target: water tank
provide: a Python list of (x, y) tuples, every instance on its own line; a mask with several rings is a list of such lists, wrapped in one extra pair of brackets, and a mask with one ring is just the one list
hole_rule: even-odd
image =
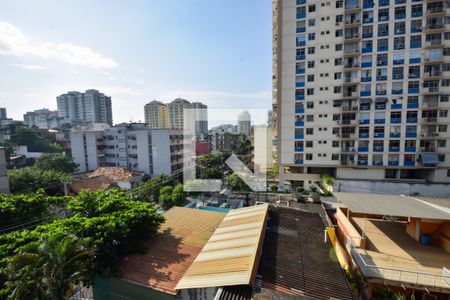
[(424, 235), (421, 235), (420, 239), (420, 243), (423, 245), (430, 245), (430, 236), (426, 234), (422, 234)]

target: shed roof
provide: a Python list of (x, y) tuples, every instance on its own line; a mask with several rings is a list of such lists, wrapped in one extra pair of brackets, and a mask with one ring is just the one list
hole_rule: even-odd
[(165, 213), (166, 220), (159, 230), (157, 236), (147, 242), (148, 249), (145, 254), (134, 254), (126, 257), (122, 265), (122, 279), (166, 293), (176, 295), (175, 286), (189, 267), (210, 237), (222, 221), (225, 215), (222, 213), (178, 207), (173, 207)]
[(95, 171), (88, 175), (88, 178), (92, 177), (96, 177), (102, 175), (110, 179), (111, 180), (118, 182), (119, 181), (129, 181), (133, 179), (133, 177), (138, 176), (143, 174), (141, 174), (124, 168), (116, 167), (100, 167), (95, 170)]
[(262, 243), (264, 238), (265, 226), (268, 208), (268, 203), (255, 206), (233, 210), (228, 213), (185, 274), (181, 280), (177, 284), (176, 289), (200, 288), (236, 285), (244, 285), (253, 284), (255, 277)]
[(341, 202), (344, 206), (349, 208), (352, 212), (370, 214), (391, 216), (420, 218), (446, 220), (450, 220), (450, 214), (446, 208), (436, 205), (432, 205), (423, 201), (418, 200), (408, 196), (398, 195), (373, 194), (363, 193), (351, 193), (339, 192), (334, 194), (340, 204)]

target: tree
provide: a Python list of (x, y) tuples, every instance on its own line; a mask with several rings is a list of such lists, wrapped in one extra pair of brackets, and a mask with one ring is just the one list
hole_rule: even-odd
[(200, 171), (200, 178), (203, 179), (221, 179), (223, 176), (223, 172), (216, 168), (214, 168), (210, 167)]
[(167, 210), (173, 206), (174, 206), (174, 202), (172, 196), (173, 187), (171, 186), (165, 186), (161, 188), (160, 192), (160, 196), (159, 200), (161, 205), (164, 210)]
[(231, 188), (232, 190), (239, 191), (248, 191), (250, 190), (246, 183), (240, 178), (238, 174), (234, 173), (228, 174), (230, 175), (225, 176), (224, 180), (225, 184)]
[(172, 200), (174, 204), (174, 205), (179, 206), (183, 205), (186, 196), (184, 192), (184, 189), (182, 184), (177, 184), (174, 188), (172, 192)]
[(90, 266), (94, 259), (94, 251), (90, 248), (86, 239), (81, 239), (74, 235), (70, 234), (61, 234), (57, 233), (41, 237), (38, 241), (30, 243), (24, 247), (14, 256), (9, 259), (7, 268), (9, 276), (6, 284), (14, 299), (36, 298), (43, 299), (67, 299), (69, 291), (76, 285), (83, 282), (88, 282), (92, 281), (92, 274), (90, 271)]
[(53, 170), (65, 173), (73, 173), (78, 166), (78, 164), (74, 163), (71, 159), (62, 154), (52, 153), (45, 153), (37, 158), (35, 162), (35, 167), (41, 170)]
[(159, 200), (160, 190), (162, 186), (167, 185), (174, 185), (174, 179), (170, 176), (165, 174), (161, 174), (150, 179), (144, 183), (140, 185), (133, 190), (133, 197), (138, 200), (143, 201), (151, 201), (158, 202)]
[(29, 128), (17, 128), (13, 134), (11, 134), (11, 142), (16, 145), (23, 145), (27, 146), (29, 152), (45, 152), (60, 151), (60, 148), (54, 148), (57, 146), (52, 145), (51, 141), (42, 137), (38, 135)]
[(69, 182), (72, 178), (71, 176), (62, 172), (53, 170), (41, 170), (37, 168), (33, 167), (27, 167), (25, 168), (8, 170), (7, 175), (8, 173), (10, 188), (12, 193), (31, 193), (36, 191), (42, 188), (49, 194), (54, 195), (59, 193), (61, 186), (63, 182)]

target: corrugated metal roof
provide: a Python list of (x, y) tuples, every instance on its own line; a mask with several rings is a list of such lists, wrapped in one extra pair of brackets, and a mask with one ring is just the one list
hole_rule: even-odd
[(121, 268), (122, 274), (121, 278), (133, 283), (140, 285), (147, 286), (155, 290), (174, 295), (177, 293), (175, 286), (189, 267), (210, 237), (222, 221), (225, 215), (222, 213), (179, 207), (173, 207), (165, 213), (166, 221), (162, 225), (158, 231), (158, 235), (147, 243), (148, 248), (145, 254), (136, 254), (126, 257)]
[(340, 203), (349, 208), (352, 212), (359, 213), (405, 217), (424, 218), (432, 219), (450, 220), (450, 215), (444, 207), (442, 209), (435, 205), (431, 205), (408, 196), (398, 195), (375, 194), (359, 193), (352, 193), (338, 192), (334, 194), (338, 201)]
[(200, 288), (211, 287), (252, 284), (255, 278), (261, 247), (264, 237), (265, 226), (268, 208), (268, 203), (259, 205), (230, 211), (225, 217), (221, 223), (177, 285), (176, 289)]

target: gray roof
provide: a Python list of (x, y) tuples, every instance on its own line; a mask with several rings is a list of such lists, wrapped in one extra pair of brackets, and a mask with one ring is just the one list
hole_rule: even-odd
[(450, 197), (440, 197), (422, 196), (414, 196), (414, 198), (437, 205), (445, 207), (450, 209)]
[(359, 213), (405, 217), (426, 218), (431, 219), (450, 220), (450, 209), (402, 195), (369, 194), (367, 193), (352, 193), (338, 192), (334, 194), (338, 201), (340, 203), (349, 208), (352, 212)]

